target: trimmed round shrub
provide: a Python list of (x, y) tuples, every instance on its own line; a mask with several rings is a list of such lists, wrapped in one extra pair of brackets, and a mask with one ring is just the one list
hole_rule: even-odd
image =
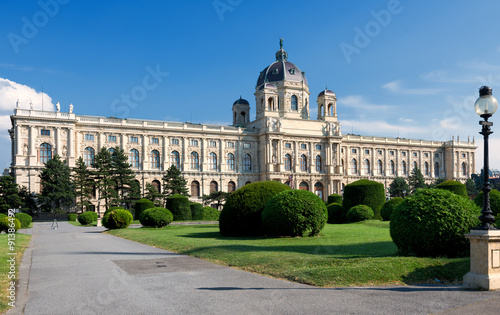
[(380, 213), (383, 221), (389, 221), (392, 213), (397, 206), (404, 201), (404, 199), (400, 197), (395, 197), (385, 202), (385, 203), (382, 208)]
[(191, 203), (187, 197), (183, 195), (179, 194), (175, 194), (167, 197), (166, 208), (172, 212), (174, 221), (185, 220), (192, 220), (191, 208), (190, 205)]
[[(500, 214), (500, 191), (494, 189), (489, 192), (490, 206), (491, 211), (492, 211), (494, 216), (496, 216)], [(474, 199), (475, 204), (479, 206), (482, 210), (483, 204), (483, 199), (484, 193), (482, 190)]]
[(203, 209), (203, 205), (202, 204), (193, 202), (193, 203), (190, 204), (191, 216), (192, 214), (192, 219), (197, 220), (201, 220), (201, 210)]
[(262, 181), (248, 184), (239, 188), (228, 197), (219, 218), (219, 228), (222, 235), (227, 236), (253, 236), (262, 235), (262, 212), (268, 201), (277, 194), (285, 190), (290, 190), (290, 186), (274, 181)]
[(145, 210), (150, 208), (154, 208), (155, 206), (153, 202), (147, 199), (143, 198), (143, 199), (138, 200), (135, 202), (134, 209), (134, 217), (136, 220), (140, 219), (141, 213)]
[(78, 222), (82, 225), (89, 225), (96, 220), (97, 220), (96, 215), (96, 213), (92, 211), (87, 211), (83, 213), (81, 213), (78, 217)]
[(113, 206), (111, 207), (110, 207), (104, 212), (101, 223), (102, 223), (103, 226), (106, 226), (107, 218), (108, 218), (107, 214), (112, 211), (117, 210), (125, 210), (125, 208), (117, 206)]
[(8, 217), (6, 214), (2, 213), (0, 213), (0, 219), (3, 219), (4, 217)]
[(68, 216), (68, 221), (76, 221), (77, 219), (77, 214), (73, 213), (69, 213)]
[(381, 219), (380, 211), (385, 201), (385, 190), (383, 184), (373, 181), (365, 179), (361, 179), (345, 186), (343, 197), (343, 202), (344, 216), (346, 216), (348, 210), (353, 207), (359, 205), (364, 205), (369, 206), (373, 210), (375, 219)]
[(131, 223), (133, 219), (132, 215), (129, 211), (125, 210), (117, 209), (119, 210), (113, 210), (107, 213), (104, 217), (102, 222), (105, 227), (109, 229), (120, 229), (127, 228)]
[(7, 233), (11, 233), (12, 232), (12, 228), (14, 229), (14, 233), (18, 231), (21, 227), (21, 222), (17, 219), (18, 218), (5, 216), (6, 217), (1, 218), (0, 221), (0, 234), (3, 230)]
[(32, 217), (28, 214), (24, 213), (16, 213), (15, 216), (21, 223), (21, 228), (28, 228), (32, 221)]
[(469, 198), (465, 184), (459, 183), (461, 182), (451, 180), (447, 180), (447, 181), (441, 183), (436, 186), (437, 187), (435, 188), (448, 190), (458, 195), (469, 199)]
[(196, 220), (201, 220), (218, 221), (220, 216), (220, 211), (219, 211), (216, 209), (209, 206), (205, 206), (207, 207), (203, 207), (198, 214), (197, 217), (192, 218)]
[(342, 219), (343, 208), (341, 204), (337, 203), (332, 203), (327, 206), (328, 216), (328, 223), (333, 224), (337, 224), (346, 222)]
[(328, 205), (333, 203), (342, 204), (342, 196), (337, 194), (332, 194), (328, 196), (327, 203)]
[(262, 213), (262, 223), (266, 235), (275, 236), (313, 236), (318, 235), (325, 225), (327, 221), (328, 215), (326, 207), (323, 201), (315, 194), (309, 191), (303, 190), (285, 190), (274, 196), (265, 206)]
[(346, 215), (348, 222), (357, 222), (372, 219), (374, 215), (373, 211), (369, 206), (363, 205), (358, 205), (349, 209)]
[(160, 207), (153, 208), (149, 208), (142, 212), (141, 216), (140, 221), (143, 226), (149, 227), (160, 228), (164, 227), (169, 224), (173, 221), (173, 214), (167, 209)]
[(395, 208), (391, 216), (390, 225), (390, 236), (402, 254), (433, 257), (440, 256), (457, 257), (469, 255), (469, 242), (463, 235), (469, 233), (471, 229), (479, 224), (479, 217), (480, 209), (472, 201), (457, 195), (447, 190), (441, 189), (421, 189), (411, 196), (407, 198)]

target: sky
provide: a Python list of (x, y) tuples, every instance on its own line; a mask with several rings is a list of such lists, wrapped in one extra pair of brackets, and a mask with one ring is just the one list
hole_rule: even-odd
[[(0, 130), (0, 168), (10, 166), (10, 116), (19, 98), (20, 107), (53, 110), (59, 101), (64, 112), (73, 104), (75, 114), (231, 125), (232, 103), (241, 96), (251, 103), (251, 119), (255, 119), (255, 85), (260, 72), (274, 61), (281, 37), (289, 60), (305, 71), (311, 93), (310, 116), (315, 120), (317, 113), (316, 96), (327, 87), (337, 94), (337, 111), (343, 132), (363, 135), (446, 141), (458, 136), (462, 140), (474, 137), (478, 146), (476, 170), (482, 169), (483, 148), (478, 117), (473, 108), (480, 87), (488, 84), (500, 96), (500, 46), (498, 20), (500, 1), (413, 1), (409, 0), (359, 1), (251, 1), (247, 0), (149, 1), (112, 0), (104, 1), (52, 0), (26, 1), (0, 1)], [(490, 168), (500, 168), (500, 111), (491, 118), (494, 134), (490, 136)]]

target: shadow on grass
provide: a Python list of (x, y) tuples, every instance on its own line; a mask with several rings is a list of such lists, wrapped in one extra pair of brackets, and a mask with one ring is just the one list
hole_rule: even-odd
[(259, 291), (262, 290), (280, 290), (278, 291), (287, 290), (316, 290), (341, 291), (345, 290), (368, 291), (383, 291), (406, 292), (450, 292), (465, 291), (461, 286), (451, 285), (428, 285), (412, 285), (411, 287), (407, 286), (394, 286), (394, 285), (374, 287), (342, 287), (326, 288), (310, 286), (298, 287), (278, 287), (274, 288), (254, 287), (250, 287), (246, 288), (242, 287), (201, 287), (197, 290), (216, 291), (228, 291), (251, 290)]
[(403, 277), (403, 281), (408, 284), (436, 282), (436, 283), (447, 284), (456, 284), (462, 282), (463, 276), (469, 271), (470, 267), (470, 260), (468, 256), (464, 258), (458, 258), (454, 261), (443, 265), (437, 266), (431, 266), (423, 268), (418, 268), (414, 270), (414, 271)]

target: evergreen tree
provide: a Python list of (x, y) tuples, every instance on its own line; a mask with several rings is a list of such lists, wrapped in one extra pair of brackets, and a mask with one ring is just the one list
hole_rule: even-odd
[(189, 197), (187, 186), (187, 182), (181, 174), (181, 172), (175, 165), (171, 165), (162, 179), (164, 181), (163, 188), (163, 196), (167, 197), (174, 194), (181, 194)]
[(5, 176), (0, 176), (0, 213), (8, 214), (8, 209), (18, 208), (23, 207), (24, 203), (20, 194), (19, 186), (15, 182), (14, 178), (9, 175)]
[(425, 183), (424, 177), (419, 168), (414, 168), (411, 173), (411, 174), (409, 178), (409, 185), (411, 189), (411, 192), (414, 193), (417, 189), (422, 188), (426, 188), (427, 186)]
[(113, 152), (112, 157), (112, 173), (114, 180), (116, 184), (117, 200), (115, 202), (118, 204), (126, 203), (126, 199), (131, 197), (130, 196), (132, 182), (135, 180), (135, 175), (128, 160), (128, 158), (123, 149), (116, 147)]
[(104, 205), (106, 209), (111, 205), (113, 201), (117, 199), (116, 184), (112, 171), (113, 173), (112, 157), (110, 153), (103, 147), (95, 157), (94, 167), (95, 171), (93, 172), (97, 188), (99, 192), (99, 208), (102, 199), (104, 201)]
[(74, 203), (75, 197), (75, 192), (74, 187), (71, 181), (71, 172), (69, 167), (66, 163), (66, 161), (62, 161), (57, 154), (45, 164), (45, 167), (39, 176), (42, 183), (42, 189), (40, 195), (40, 199), (42, 203), (42, 209), (46, 211), (56, 211), (67, 210)]
[(91, 175), (91, 171), (87, 167), (82, 157), (79, 157), (76, 162), (76, 166), (73, 170), (73, 184), (75, 188), (76, 198), (76, 203), (83, 213), (85, 207), (91, 205), (91, 199), (94, 182)]
[(468, 196), (470, 197), (474, 196), (478, 194), (478, 192), (476, 188), (476, 186), (474, 182), (470, 177), (469, 179), (467, 179), (466, 183), (465, 183), (467, 191)]
[(147, 183), (146, 186), (146, 191), (145, 198), (151, 201), (156, 205), (159, 206), (163, 197), (163, 196), (153, 184), (149, 183)]
[(430, 188), (436, 188), (439, 184), (444, 182), (445, 181), (447, 180), (444, 178), (437, 178), (434, 182), (427, 186)]
[(389, 188), (389, 192), (392, 198), (393, 197), (400, 197), (405, 198), (403, 197), (409, 196), (408, 195), (410, 191), (410, 187), (404, 178), (400, 177), (396, 177), (390, 185)]
[(208, 195), (204, 195), (201, 197), (202, 201), (205, 206), (209, 205), (213, 203), (215, 204), (217, 209), (221, 209), (220, 208), (229, 196), (232, 193), (220, 191), (215, 191), (213, 192), (212, 192)]
[(141, 188), (139, 183), (137, 180), (133, 180), (131, 183), (130, 189), (127, 197), (126, 202), (127, 209), (132, 209), (134, 204), (137, 200), (141, 199)]

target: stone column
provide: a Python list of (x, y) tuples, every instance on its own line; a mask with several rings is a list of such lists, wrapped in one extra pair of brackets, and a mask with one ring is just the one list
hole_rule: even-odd
[(142, 164), (142, 170), (150, 170), (149, 165), (148, 160), (149, 162), (148, 155), (149, 157), (149, 152), (147, 152), (147, 143), (149, 139), (147, 136), (143, 135), (142, 138), (142, 161), (141, 166)]
[(168, 169), (169, 158), (168, 145), (168, 137), (164, 136), (162, 137), (163, 145), (163, 151), (162, 155), (163, 159), (162, 164), (162, 170), (165, 171)]
[(22, 153), (22, 143), (21, 130), (21, 126), (17, 125), (16, 124), (15, 131), (15, 138), (14, 136), (15, 146), (16, 150), (15, 155), (21, 155)]

